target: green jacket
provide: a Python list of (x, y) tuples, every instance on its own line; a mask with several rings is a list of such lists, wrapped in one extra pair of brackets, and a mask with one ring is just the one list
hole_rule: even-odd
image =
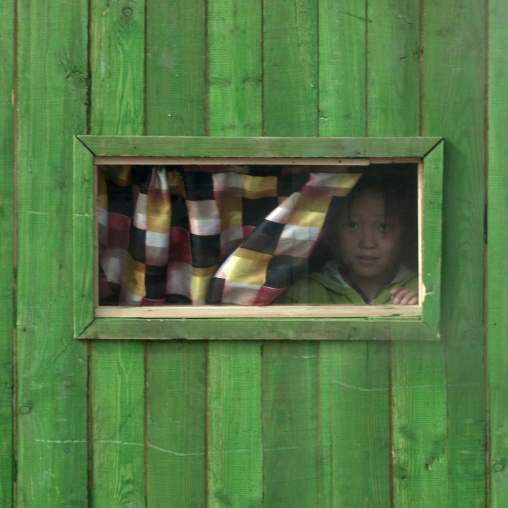
[(390, 304), (390, 290), (400, 286), (412, 291), (418, 291), (418, 278), (417, 274), (402, 266), (392, 281), (380, 290), (377, 296), (370, 302), (364, 302), (360, 294), (354, 289), (347, 284), (336, 267), (336, 263), (327, 263), (323, 272), (311, 274), (309, 277), (289, 288), (277, 303), (296, 304), (338, 304), (361, 305), (368, 303), (375, 305), (386, 304)]

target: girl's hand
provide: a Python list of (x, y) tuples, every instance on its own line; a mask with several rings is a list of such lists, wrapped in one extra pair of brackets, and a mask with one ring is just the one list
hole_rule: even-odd
[(414, 291), (410, 291), (402, 287), (397, 287), (390, 290), (391, 298), (390, 304), (401, 305), (414, 305), (418, 304), (418, 293)]

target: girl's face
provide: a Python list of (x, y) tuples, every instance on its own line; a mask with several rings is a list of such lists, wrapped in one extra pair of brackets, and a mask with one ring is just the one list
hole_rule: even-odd
[(339, 217), (338, 228), (338, 243), (340, 263), (347, 269), (350, 277), (365, 293), (370, 298), (374, 298), (398, 264), (403, 246), (404, 226), (400, 216), (394, 215), (387, 215), (384, 195), (378, 190), (374, 188), (367, 188), (358, 195), (351, 204), (350, 211), (344, 210)]

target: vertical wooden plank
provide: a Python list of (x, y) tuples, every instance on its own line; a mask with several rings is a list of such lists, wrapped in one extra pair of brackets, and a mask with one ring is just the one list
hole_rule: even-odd
[(426, 253), (422, 262), (422, 283), (425, 288), (425, 304), (422, 314), (422, 319), (433, 332), (441, 334), (439, 330), (441, 317), (441, 272), (442, 250), (436, 247), (442, 243), (442, 175), (438, 179), (439, 169), (443, 167), (444, 149), (444, 141), (438, 144), (425, 158), (423, 180), (422, 207), (424, 211), (431, 204), (436, 213), (430, 214), (428, 210), (424, 214), (421, 227), (424, 240), (423, 248)]
[[(91, 376), (91, 411), (93, 450), (92, 492), (94, 506), (145, 506), (144, 455), (144, 344), (138, 341), (129, 342), (97, 342), (93, 343), (90, 362)], [(91, 61), (92, 81), (91, 134), (144, 134), (144, 25), (145, 3), (141, 0), (127, 3), (119, 1), (91, 0)]]
[(383, 507), (390, 506), (390, 468), (389, 455), (390, 433), (389, 410), (388, 344), (370, 344), (363, 342), (336, 342), (328, 341), (320, 344), (319, 358), (320, 486), (320, 506), (354, 506)]
[[(208, 346), (207, 409), (207, 475), (208, 479), (207, 502), (209, 507), (246, 506), (261, 506), (263, 495), (263, 466), (261, 378), (261, 344), (256, 341), (251, 342), (211, 341)], [(262, 66), (261, 56), (262, 40), (262, 2), (258, 0), (209, 0), (207, 25), (208, 41), (208, 67), (209, 133), (213, 136), (250, 136), (262, 134), (262, 90), (261, 86)]]
[(204, 505), (205, 491), (205, 357), (203, 344), (198, 342), (172, 341), (168, 344), (154, 342), (147, 345), (147, 410), (148, 414), (147, 429), (148, 446), (147, 457), (147, 498), (149, 507), (183, 506), (199, 507)]
[[(285, 342), (266, 342), (263, 346), (263, 417), (265, 506), (317, 507), (318, 487), (317, 454), (318, 408), (317, 375), (317, 343)], [(313, 0), (264, 0), (264, 41), (263, 46), (264, 64), (264, 116), (265, 134), (272, 136), (316, 136), (318, 131), (317, 90), (318, 65), (317, 60), (317, 27), (318, 19), (317, 2)]]
[(0, 462), (1, 466), (0, 483), (0, 504), (7, 507), (12, 504), (13, 482), (13, 413), (12, 408), (13, 386), (13, 347), (12, 347), (14, 323), (14, 229), (15, 225), (14, 208), (14, 179), (13, 175), (14, 153), (14, 112), (13, 108), (14, 88), (14, 18), (15, 10), (13, 1), (5, 0), (0, 2), (0, 52), (3, 64), (0, 69), (0, 180), (2, 184), (0, 196), (0, 268), (2, 275), (0, 279), (0, 434)]
[(213, 507), (245, 506), (258, 507), (262, 506), (263, 490), (263, 467), (261, 415), (261, 358), (259, 342), (214, 341), (210, 343), (208, 365), (208, 506)]
[(265, 457), (264, 462), (265, 506), (289, 506), (300, 507), (317, 506), (317, 433), (318, 419), (317, 408), (316, 343), (284, 341), (274, 343), (268, 342), (263, 345), (263, 400), (264, 446)]
[(147, 71), (146, 102), (147, 134), (156, 135), (205, 135), (205, 18), (205, 0), (194, 0), (169, 2), (162, 0), (151, 0), (147, 6)]
[(91, 0), (92, 99), (91, 112), (91, 134), (104, 135), (142, 135), (144, 131), (144, 81), (145, 17), (145, 1), (141, 0), (126, 2), (119, 0)]
[(392, 387), (393, 439), (393, 487), (394, 507), (430, 508), (438, 506), (447, 506), (447, 481), (448, 463), (447, 459), (446, 390), (444, 380), (444, 361), (443, 348), (432, 344), (401, 343), (394, 344), (391, 363)]
[[(444, 350), (443, 344), (411, 343), (398, 342), (391, 345), (390, 362), (391, 384), (392, 482), (393, 488), (392, 507), (426, 507), (439, 506), (447, 496), (445, 424), (446, 418), (446, 389)], [(369, 2), (367, 16), (369, 21), (368, 28), (368, 134), (374, 136), (415, 136), (419, 134), (420, 116), (420, 2), (409, 0)]]
[(86, 345), (73, 338), (72, 294), (72, 212), (72, 134), (86, 132), (87, 74), (88, 2), (80, 0), (72, 3), (59, 2), (48, 4), (34, 1), (18, 2), (18, 114), (19, 126), (18, 149), (18, 211), (19, 225), (17, 378), (18, 382), (18, 451), (17, 506), (87, 506), (87, 436), (86, 413), (87, 368)]
[(92, 398), (93, 476), (93, 506), (104, 507), (111, 506), (128, 507), (132, 506), (139, 507), (145, 506), (144, 477), (144, 397), (143, 382), (144, 376), (143, 343), (138, 341), (130, 343), (122, 341), (105, 342), (92, 348), (91, 382)]
[(209, 99), (209, 127), (211, 135), (232, 136), (259, 136), (262, 132), (262, 87), (261, 44), (261, 5), (259, 1), (225, 0), (213, 0), (208, 3), (208, 77)]
[(453, 0), (445, 3), (424, 2), (424, 68), (423, 135), (437, 134), (446, 138), (444, 167), (443, 240), (441, 335), (446, 347), (446, 360), (448, 393), (447, 416), (448, 420), (449, 506), (485, 506), (485, 390), (483, 310), (484, 216), (485, 140), (485, 11), (487, 2), (474, 0)]
[[(389, 448), (390, 442), (388, 358), (389, 345), (385, 343), (345, 342), (324, 341), (319, 347), (319, 466), (320, 506), (366, 506), (385, 507), (390, 505), (390, 477)], [(366, 2), (352, 2), (340, 3), (326, 0), (320, 2), (319, 43), (319, 90), (320, 136), (363, 136), (366, 132), (366, 29)]]
[(506, 246), (508, 241), (504, 219), (508, 214), (508, 203), (506, 196), (507, 181), (506, 162), (508, 158), (508, 148), (505, 137), (506, 127), (506, 94), (508, 87), (508, 70), (505, 64), (505, 56), (508, 49), (508, 39), (506, 35), (506, 23), (508, 19), (508, 4), (498, 0), (491, 0), (489, 4), (489, 56), (488, 95), (489, 99), (488, 120), (489, 130), (488, 159), (488, 201), (487, 304), (488, 327), (487, 332), (487, 376), (489, 399), (489, 440), (490, 448), (487, 453), (489, 507), (502, 508), (508, 498), (508, 437), (505, 430), (508, 414), (506, 403), (506, 395), (508, 391), (508, 379), (506, 365), (508, 350), (506, 338), (508, 334), (508, 318), (506, 314), (506, 303), (508, 299), (508, 269), (506, 261)]
[(74, 336), (78, 337), (93, 320), (93, 309), (92, 305), (94, 292), (94, 279), (89, 275), (95, 273), (94, 262), (94, 174), (94, 166), (93, 155), (76, 136), (73, 141), (73, 241), (74, 245), (73, 260), (73, 292)]
[[(168, 341), (147, 343), (147, 377), (146, 396), (147, 418), (147, 502), (150, 507), (184, 506), (200, 508), (205, 502), (205, 439), (206, 367), (205, 344), (198, 342)], [(193, 0), (189, 2), (168, 2), (164, 0), (151, 0), (147, 6), (147, 82), (146, 97), (147, 135), (203, 135), (205, 131), (205, 0)]]
[(352, 0), (338, 2), (334, 0), (319, 0), (319, 136), (365, 136), (365, 124), (366, 104), (365, 81), (366, 65), (365, 61), (366, 37), (365, 3)]
[(368, 134), (374, 136), (418, 136), (420, 109), (419, 111), (420, 25), (420, 2), (416, 0), (377, 1), (368, 0), (367, 18), (368, 34), (368, 65), (367, 88), (368, 116)]
[(267, 136), (315, 136), (317, 131), (316, 127), (317, 117), (317, 81), (318, 77), (317, 56), (317, 0), (268, 0), (263, 3), (264, 60), (263, 64), (264, 76), (264, 130)]

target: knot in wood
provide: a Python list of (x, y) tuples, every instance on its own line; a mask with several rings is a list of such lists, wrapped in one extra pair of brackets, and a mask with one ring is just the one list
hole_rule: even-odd
[(128, 6), (124, 6), (122, 10), (122, 14), (126, 17), (128, 17), (132, 16), (134, 11), (133, 11), (132, 7)]

